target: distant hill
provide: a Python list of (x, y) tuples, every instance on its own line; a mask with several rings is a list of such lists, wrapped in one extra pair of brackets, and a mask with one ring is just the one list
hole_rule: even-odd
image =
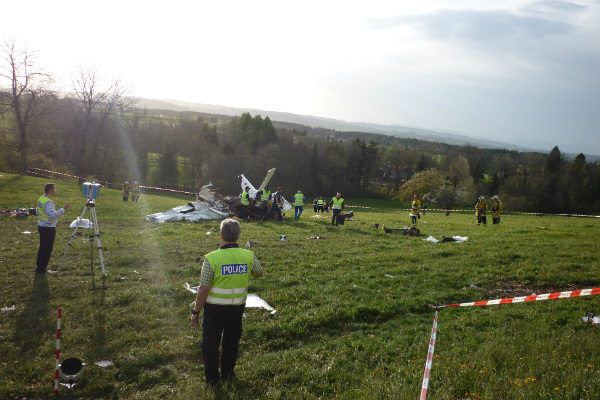
[[(504, 149), (520, 151), (539, 151), (548, 152), (552, 146), (547, 147), (537, 146), (522, 146), (470, 136), (458, 133), (440, 130), (434, 130), (397, 125), (385, 125), (363, 122), (350, 122), (329, 118), (249, 108), (241, 108), (197, 103), (168, 99), (162, 100), (139, 98), (136, 106), (143, 108), (177, 111), (188, 111), (233, 116), (248, 112), (252, 114), (259, 114), (264, 117), (268, 116), (271, 120), (308, 126), (314, 128), (323, 128), (346, 132), (359, 132), (383, 134), (403, 138), (410, 138), (454, 145), (470, 145), (482, 148), (495, 149)], [(588, 160), (599, 160), (600, 156), (589, 155)], [(571, 153), (566, 156), (573, 156)]]

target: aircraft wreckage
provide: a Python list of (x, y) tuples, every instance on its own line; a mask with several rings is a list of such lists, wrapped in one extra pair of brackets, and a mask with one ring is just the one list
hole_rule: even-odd
[[(196, 202), (191, 202), (186, 205), (179, 206), (167, 211), (148, 215), (147, 220), (151, 222), (161, 223), (165, 222), (184, 221), (219, 220), (232, 216), (240, 216), (241, 208), (241, 201), (240, 197), (232, 196), (221, 196), (212, 189), (213, 185), (210, 184), (202, 187), (196, 197)], [(250, 182), (243, 174), (239, 176), (242, 190), (246, 187), (250, 187), (249, 194), (251, 199), (257, 198), (257, 194), (261, 194), (268, 184), (275, 172), (276, 168), (272, 168), (268, 172), (258, 189), (253, 186)], [(251, 219), (258, 219), (263, 217), (268, 211), (268, 204), (265, 202), (256, 201), (250, 207), (248, 211)], [(284, 199), (282, 212), (288, 211), (292, 209), (291, 203)]]

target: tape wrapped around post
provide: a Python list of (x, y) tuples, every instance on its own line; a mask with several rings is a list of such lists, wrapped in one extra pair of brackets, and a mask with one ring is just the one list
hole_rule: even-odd
[(429, 344), (423, 377), (420, 396), (420, 400), (426, 400), (428, 391), (434, 354), (437, 335), (438, 323), (438, 311), (436, 311), (433, 322)]

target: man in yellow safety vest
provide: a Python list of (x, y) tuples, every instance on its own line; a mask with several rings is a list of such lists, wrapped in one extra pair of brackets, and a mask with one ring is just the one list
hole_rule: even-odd
[(304, 203), (306, 199), (301, 190), (297, 190), (299, 191), (294, 195), (294, 203), (295, 209), (294, 218), (296, 221), (299, 220), (301, 213), (302, 215)]
[(44, 186), (44, 194), (38, 199), (36, 212), (38, 220), (39, 243), (39, 247), (37, 255), (37, 264), (35, 272), (41, 274), (45, 273), (52, 253), (56, 232), (57, 219), (67, 211), (71, 207), (68, 203), (56, 211), (54, 203), (50, 198), (55, 195), (55, 184), (49, 183)]
[(343, 217), (342, 212), (345, 207), (344, 199), (340, 196), (342, 196), (339, 191), (334, 198), (333, 196), (331, 203), (332, 211), (332, 225), (337, 226)]
[(410, 217), (411, 215), (411, 221), (413, 226), (416, 226), (417, 220), (420, 216), (421, 208), (421, 202), (417, 196), (417, 194), (413, 195), (413, 200), (411, 204), (411, 212)]
[(240, 196), (240, 204), (241, 202), (240, 211), (240, 218), (244, 219), (248, 219), (249, 215), (248, 211), (250, 204), (250, 199), (249, 192), (250, 188), (248, 186), (246, 187), (245, 187)]
[(263, 271), (258, 260), (252, 251), (239, 248), (237, 243), (241, 230), (240, 224), (232, 219), (226, 219), (221, 223), (220, 230), (221, 237), (224, 243), (219, 249), (206, 255), (201, 273), (200, 284), (191, 318), (192, 327), (197, 328), (199, 321), (199, 314), (203, 308), (204, 314), (202, 326), (203, 333), (202, 346), (205, 369), (205, 377), (207, 385), (213, 387), (221, 383), (232, 379), (237, 359), (239, 343), (242, 332), (242, 317), (244, 312), (250, 275), (257, 277), (262, 276)]

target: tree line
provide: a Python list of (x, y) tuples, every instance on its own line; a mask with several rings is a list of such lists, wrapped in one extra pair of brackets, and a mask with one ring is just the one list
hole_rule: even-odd
[(267, 117), (247, 113), (234, 117), (192, 112), (139, 109), (120, 81), (102, 79), (94, 69), (82, 69), (72, 80), (72, 87), (66, 92), (53, 89), (53, 77), (39, 66), (34, 53), (20, 50), (13, 43), (4, 47), (0, 62), (0, 170), (26, 173), (30, 166), (68, 172), (112, 182), (117, 186), (126, 180), (194, 191), (211, 182), (225, 194), (237, 194), (239, 186), (238, 174), (243, 173), (258, 186), (269, 168), (278, 168), (271, 186), (283, 186), (289, 195), (299, 189), (308, 195), (328, 195), (340, 191), (347, 197), (381, 196), (406, 200), (417, 194), (443, 207), (474, 204), (477, 195), (500, 195), (508, 209), (547, 212), (600, 212), (600, 164), (588, 161), (582, 153), (571, 159), (555, 148), (548, 153), (485, 149), (359, 132), (345, 132), (272, 121)]

